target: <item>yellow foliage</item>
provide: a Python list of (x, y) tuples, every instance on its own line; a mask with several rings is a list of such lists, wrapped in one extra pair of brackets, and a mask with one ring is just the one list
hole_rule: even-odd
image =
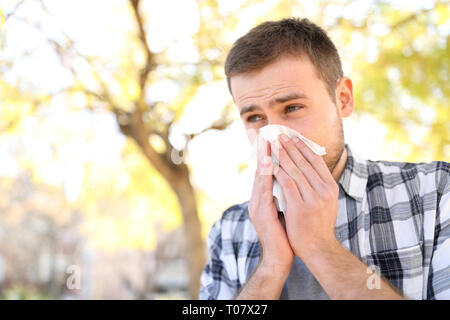
[(170, 107), (171, 109), (174, 113), (174, 122), (176, 122), (183, 116), (185, 107), (196, 95), (198, 91), (199, 87), (198, 83), (192, 83), (192, 84), (188, 86), (180, 92), (180, 93), (171, 103)]
[[(89, 174), (83, 185), (83, 190), (79, 202), (87, 219), (85, 230), (93, 240), (97, 246), (111, 252), (115, 250), (136, 248), (148, 250), (153, 249), (156, 244), (158, 233), (169, 231), (180, 226), (182, 222), (180, 207), (175, 196), (164, 179), (149, 163), (135, 144), (130, 139), (124, 146), (122, 163), (124, 167), (112, 168), (103, 172), (98, 176), (94, 174)], [(100, 168), (92, 167), (88, 170), (96, 172)]]
[(156, 236), (152, 225), (138, 220), (129, 219), (126, 221), (117, 221), (117, 219), (109, 218), (105, 218), (101, 219), (89, 219), (83, 226), (83, 232), (88, 235), (94, 245), (98, 248), (104, 250), (109, 253), (113, 253), (118, 250), (129, 249), (134, 249), (151, 250), (155, 248), (156, 244)]
[(8, 84), (0, 79), (0, 129), (4, 130), (7, 129), (9, 133), (17, 133), (16, 131), (21, 120), (28, 116), (32, 114), (33, 109), (33, 105), (29, 96), (20, 92), (16, 88), (12, 87)]
[(0, 10), (0, 27), (2, 26), (5, 21), (5, 18), (1, 9)]
[(433, 12), (433, 19), (435, 23), (439, 25), (441, 24), (448, 23), (450, 20), (450, 7), (447, 5), (439, 5), (441, 6), (437, 6)]
[(207, 239), (208, 234), (213, 224), (220, 218), (222, 213), (231, 205), (225, 201), (221, 202), (212, 200), (204, 193), (199, 190), (196, 193), (196, 197), (199, 214), (199, 218), (202, 226), (202, 238)]
[(131, 101), (136, 101), (140, 94), (140, 90), (139, 86), (135, 80), (129, 77), (122, 80), (121, 83), (122, 94), (125, 99)]

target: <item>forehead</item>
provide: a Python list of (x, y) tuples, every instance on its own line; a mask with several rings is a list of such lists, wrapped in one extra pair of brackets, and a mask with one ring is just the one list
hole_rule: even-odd
[(269, 99), (277, 94), (295, 90), (307, 94), (313, 90), (315, 86), (323, 86), (322, 82), (319, 78), (313, 65), (307, 57), (301, 57), (288, 56), (281, 58), (259, 70), (235, 75), (231, 77), (230, 82), (231, 89), (234, 101), (238, 107), (251, 101), (257, 99)]

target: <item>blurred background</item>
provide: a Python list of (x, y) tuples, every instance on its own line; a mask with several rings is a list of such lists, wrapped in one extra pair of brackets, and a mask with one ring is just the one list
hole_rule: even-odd
[(354, 80), (357, 110), (344, 123), (345, 141), (361, 156), (374, 160), (425, 162), (436, 160), (450, 161), (450, 45), (450, 1), (385, 1), (371, 0), (357, 1), (163, 0), (0, 0), (0, 299), (172, 299), (197, 298), (200, 275), (208, 255), (205, 242), (209, 229), (227, 207), (249, 200), (255, 168), (248, 160), (250, 146), (242, 123), (228, 93), (223, 68), (225, 57), (233, 42), (260, 22), (292, 16), (308, 18), (328, 31), (339, 50), (345, 73)]

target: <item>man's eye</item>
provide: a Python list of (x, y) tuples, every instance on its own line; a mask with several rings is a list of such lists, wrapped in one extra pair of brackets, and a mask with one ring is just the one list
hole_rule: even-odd
[(286, 109), (287, 112), (294, 111), (298, 109), (304, 108), (302, 107), (304, 106), (294, 105), (290, 105), (292, 106), (287, 106)]
[[(289, 105), (291, 106), (287, 106), (285, 110), (289, 113), (303, 108), (303, 106), (297, 105)], [(259, 115), (253, 115), (246, 118), (247, 122), (255, 122), (261, 119), (257, 118), (259, 117), (263, 118)]]
[(254, 122), (258, 120), (255, 120), (255, 117), (262, 117), (259, 115), (251, 115), (253, 116), (249, 116), (247, 119), (248, 122)]

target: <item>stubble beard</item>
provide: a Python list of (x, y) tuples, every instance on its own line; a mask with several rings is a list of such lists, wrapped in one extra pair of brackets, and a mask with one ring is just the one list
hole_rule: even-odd
[(335, 135), (337, 137), (335, 145), (330, 149), (332, 150), (327, 150), (327, 155), (323, 158), (326, 164), (331, 173), (333, 172), (342, 156), (345, 148), (345, 143), (342, 119), (338, 115), (336, 122), (336, 127), (335, 125), (336, 130)]

